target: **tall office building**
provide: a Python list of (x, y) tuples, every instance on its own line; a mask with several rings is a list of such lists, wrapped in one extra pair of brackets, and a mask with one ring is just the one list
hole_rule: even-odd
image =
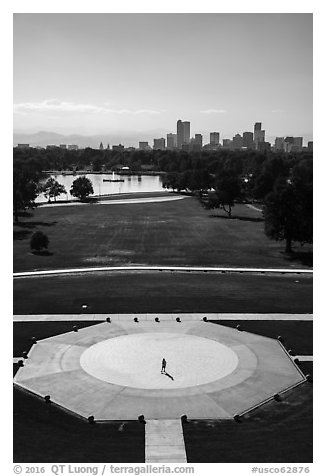
[(254, 131), (259, 130), (261, 130), (261, 127), (262, 123), (260, 122), (256, 122), (254, 126)]
[(177, 123), (177, 147), (182, 149), (182, 145), (191, 143), (190, 142), (190, 123), (191, 122), (178, 120)]
[(254, 134), (251, 132), (243, 132), (243, 147), (245, 147), (248, 149), (253, 149), (254, 147)]
[(218, 132), (211, 132), (210, 135), (210, 145), (217, 146), (219, 145), (220, 137), (220, 133)]
[(184, 142), (185, 144), (189, 144), (190, 142), (190, 122), (186, 121), (183, 122), (184, 138)]
[(241, 135), (240, 134), (236, 134), (233, 138), (233, 148), (236, 149), (241, 149), (243, 146), (243, 139)]
[(294, 142), (294, 137), (292, 136), (287, 136), (284, 140), (284, 151), (288, 153), (291, 152)]
[(258, 149), (258, 143), (261, 142), (265, 142), (265, 130), (262, 130), (261, 127), (262, 123), (260, 122), (258, 123), (257, 121), (254, 126), (254, 141), (256, 149)]
[(185, 144), (184, 143), (183, 150), (186, 150), (187, 147), (189, 147), (189, 150), (198, 151), (199, 151), (202, 149), (203, 141), (203, 136), (200, 134), (195, 134), (195, 137), (190, 139), (190, 143), (189, 145)]
[(149, 143), (148, 145), (148, 141), (140, 141), (139, 144), (139, 150), (149, 150), (150, 148)]
[(164, 138), (160, 138), (158, 139), (154, 139), (153, 144), (153, 149), (156, 150), (164, 150), (165, 148), (165, 140)]
[(308, 151), (311, 151), (312, 153), (313, 149), (313, 141), (308, 141), (307, 145)]
[(261, 141), (257, 143), (257, 150), (260, 152), (265, 152), (270, 151), (271, 147), (271, 144), (269, 142)]
[(177, 147), (177, 134), (172, 133), (168, 133), (167, 136), (167, 149), (173, 149)]
[(181, 120), (178, 120), (177, 123), (177, 147), (180, 148), (182, 147), (184, 135), (183, 130), (183, 124)]
[(294, 137), (293, 146), (296, 152), (300, 152), (302, 151), (303, 143), (303, 137)]
[(275, 139), (274, 150), (277, 151), (284, 151), (284, 137), (276, 137)]
[(200, 146), (201, 148), (203, 143), (203, 138), (202, 134), (195, 134), (194, 142), (195, 144)]

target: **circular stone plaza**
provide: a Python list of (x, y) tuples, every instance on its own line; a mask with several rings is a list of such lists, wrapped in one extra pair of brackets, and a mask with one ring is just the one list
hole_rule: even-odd
[[(26, 360), (15, 376), (15, 384), (41, 397), (49, 396), (52, 402), (84, 418), (92, 417), (97, 421), (136, 419), (142, 414), (147, 419), (179, 419), (183, 415), (196, 419), (211, 419), (232, 418), (245, 413), (269, 400), (274, 396), (305, 381), (305, 377), (278, 340), (199, 320), (182, 321), (164, 320), (158, 322), (146, 320), (137, 322), (130, 320), (105, 322), (38, 341), (32, 347)], [(167, 363), (165, 372), (161, 374), (161, 364), (163, 357)]]

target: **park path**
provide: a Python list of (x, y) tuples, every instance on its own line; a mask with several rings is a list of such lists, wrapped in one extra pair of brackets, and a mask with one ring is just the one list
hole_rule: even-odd
[[(112, 200), (99, 200), (95, 203), (92, 204), (92, 206), (101, 205), (132, 204), (151, 203), (172, 201), (181, 200), (187, 198), (187, 196), (173, 196), (169, 197), (154, 197), (132, 198), (127, 198)], [(66, 203), (54, 202), (51, 203), (39, 204), (39, 207), (45, 208), (46, 207), (55, 207), (76, 206), (91, 205), (88, 203), (76, 201)]]
[(291, 274), (313, 274), (313, 269), (279, 268), (251, 268), (239, 267), (235, 268), (215, 267), (202, 267), (180, 266), (105, 266), (103, 267), (95, 267), (73, 268), (62, 269), (44, 270), (36, 271), (16, 272), (12, 273), (14, 278), (27, 278), (37, 276), (43, 276), (67, 274), (74, 274), (79, 273), (79, 274), (99, 272), (110, 272), (129, 271), (134, 272), (155, 271), (198, 272), (206, 272), (229, 273), (246, 273)]
[(126, 314), (92, 314), (87, 312), (78, 314), (41, 314), (13, 315), (13, 322), (44, 321), (44, 322), (59, 321), (106, 321), (107, 318), (110, 318), (112, 322), (119, 321), (133, 321), (136, 316), (139, 320), (154, 321), (156, 317), (161, 321), (175, 321), (179, 317), (181, 321), (196, 321), (201, 320), (205, 317), (209, 320), (264, 320), (278, 321), (282, 320), (297, 321), (313, 321), (313, 314), (295, 314), (273, 313), (269, 314), (217, 313), (148, 313)]
[(174, 463), (187, 463), (187, 459), (184, 442), (182, 424), (180, 419), (178, 420), (147, 420), (145, 428), (145, 463), (157, 463), (161, 462)]
[(250, 204), (246, 204), (247, 206), (248, 207), (256, 211), (262, 212), (263, 211), (262, 208), (259, 208), (255, 206)]

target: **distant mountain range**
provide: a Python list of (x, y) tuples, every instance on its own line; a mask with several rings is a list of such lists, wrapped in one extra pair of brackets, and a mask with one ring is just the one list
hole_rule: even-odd
[[(49, 131), (40, 131), (36, 133), (14, 132), (13, 137), (13, 145), (15, 146), (19, 143), (26, 143), (31, 145), (29, 146), (40, 146), (45, 147), (48, 145), (75, 144), (82, 148), (89, 147), (98, 148), (101, 142), (102, 142), (105, 149), (109, 143), (111, 147), (120, 143), (128, 147), (133, 146), (138, 147), (138, 141), (148, 141), (151, 146), (153, 138), (166, 137), (166, 132), (162, 132), (162, 130), (149, 130), (151, 131), (133, 132), (127, 132), (122, 135), (117, 133), (105, 134), (99, 134), (88, 136), (80, 134), (76, 134), (66, 135)], [(304, 134), (304, 145), (308, 140), (312, 140), (312, 136), (308, 134)], [(266, 140), (274, 144), (275, 136), (267, 136)]]
[(121, 143), (127, 147), (130, 146), (134, 146), (138, 147), (138, 141), (145, 140), (151, 142), (154, 137), (160, 137), (164, 136), (161, 131), (137, 132), (133, 132), (122, 135), (116, 133), (111, 134), (107, 134), (87, 136), (78, 134), (65, 135), (49, 131), (40, 131), (36, 133), (14, 132), (13, 137), (13, 145), (15, 146), (19, 143), (26, 143), (32, 146), (40, 146), (44, 147), (48, 145), (75, 144), (82, 148), (89, 147), (98, 148), (101, 142), (102, 142), (105, 149), (109, 143), (112, 146)]

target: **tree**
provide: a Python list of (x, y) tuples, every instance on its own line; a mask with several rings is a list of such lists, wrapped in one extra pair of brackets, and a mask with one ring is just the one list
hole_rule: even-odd
[(64, 193), (66, 193), (66, 191), (65, 187), (52, 177), (50, 177), (44, 185), (43, 184), (42, 191), (43, 193), (50, 203), (52, 197), (56, 202), (56, 197)]
[(30, 245), (31, 249), (36, 251), (39, 252), (43, 249), (47, 249), (49, 244), (49, 240), (47, 236), (43, 232), (39, 231), (36, 231), (32, 236), (30, 241)]
[(29, 167), (17, 161), (14, 165), (13, 172), (13, 206), (14, 210), (15, 222), (18, 222), (18, 212), (23, 209), (34, 206), (34, 202), (38, 194), (37, 179), (29, 168)]
[(175, 172), (167, 172), (163, 177), (162, 184), (163, 188), (172, 189), (173, 191), (176, 189), (178, 189), (180, 179), (179, 178), (179, 174)]
[(236, 198), (240, 197), (241, 193), (241, 187), (239, 178), (235, 174), (230, 171), (223, 171), (216, 181), (215, 190), (215, 194), (210, 196), (207, 205), (208, 208), (218, 208), (220, 207), (231, 217), (232, 208), (234, 205)]
[(257, 199), (263, 199), (269, 192), (273, 191), (274, 185), (278, 179), (289, 177), (290, 161), (284, 157), (280, 156), (276, 156), (264, 162), (258, 175), (255, 177), (253, 187), (253, 196)]
[(87, 177), (83, 176), (76, 179), (75, 179), (70, 190), (70, 194), (82, 200), (89, 196), (89, 195), (94, 193), (92, 183)]
[(97, 156), (95, 156), (92, 163), (92, 169), (94, 172), (98, 172), (101, 171), (103, 160), (101, 157)]
[(309, 242), (312, 236), (308, 237), (305, 227), (306, 221), (303, 216), (303, 201), (294, 184), (288, 179), (279, 181), (271, 192), (265, 197), (264, 206), (265, 228), (265, 234), (269, 237), (276, 240), (285, 240), (285, 253), (292, 253), (292, 241), (298, 241), (302, 243)]
[(300, 216), (301, 231), (300, 234), (300, 242), (312, 243), (313, 239), (313, 159), (304, 159), (300, 161), (293, 167), (291, 179), (296, 191)]

